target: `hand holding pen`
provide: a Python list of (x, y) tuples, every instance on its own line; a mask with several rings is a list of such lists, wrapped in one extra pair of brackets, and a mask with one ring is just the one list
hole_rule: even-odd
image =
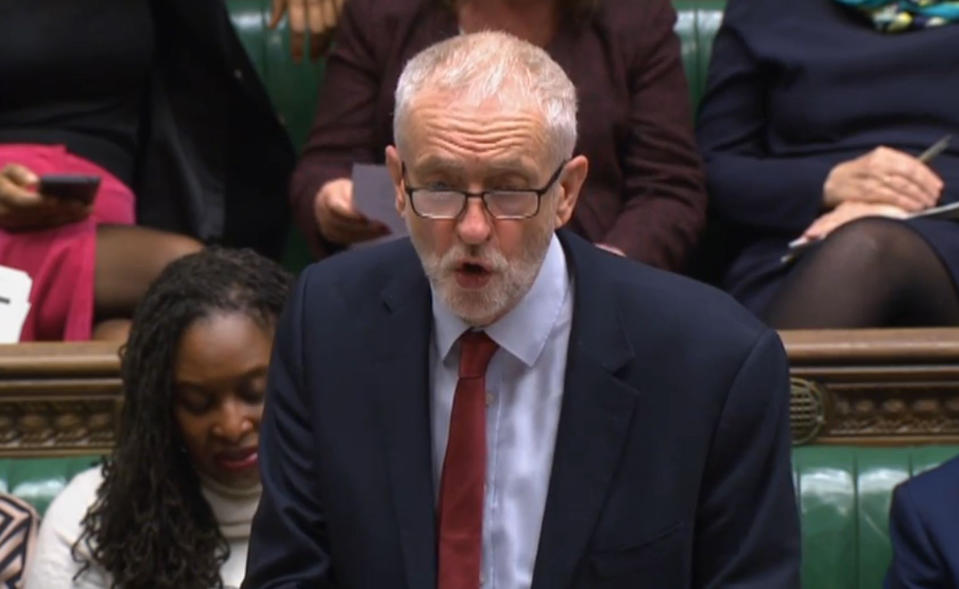
[(831, 210), (818, 218), (805, 230), (802, 236), (789, 244), (790, 251), (781, 259), (783, 263), (789, 262), (801, 252), (815, 245), (830, 232), (841, 225), (860, 217), (877, 215), (899, 218), (930, 209), (939, 199), (943, 186), (942, 181), (926, 164), (948, 147), (951, 136), (947, 134), (917, 157), (885, 147), (878, 148), (859, 158), (838, 164), (830, 173), (824, 185), (824, 202)]

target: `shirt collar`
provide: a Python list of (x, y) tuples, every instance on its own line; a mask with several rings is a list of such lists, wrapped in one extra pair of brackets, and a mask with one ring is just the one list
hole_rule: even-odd
[[(565, 256), (557, 236), (553, 234), (541, 267), (531, 287), (515, 307), (497, 321), (485, 328), (486, 333), (501, 347), (528, 367), (532, 367), (544, 349), (569, 292), (569, 279)], [(470, 329), (469, 325), (454, 314), (431, 288), (435, 338), (440, 358), (446, 360), (453, 346), (462, 333)]]

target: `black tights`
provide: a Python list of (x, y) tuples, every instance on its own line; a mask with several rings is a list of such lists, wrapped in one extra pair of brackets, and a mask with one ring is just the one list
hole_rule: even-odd
[(935, 252), (920, 235), (900, 221), (880, 218), (864, 218), (839, 227), (818, 246), (801, 257), (765, 312), (765, 320), (777, 329), (882, 327), (889, 326), (940, 326), (959, 325), (959, 296), (949, 273)]

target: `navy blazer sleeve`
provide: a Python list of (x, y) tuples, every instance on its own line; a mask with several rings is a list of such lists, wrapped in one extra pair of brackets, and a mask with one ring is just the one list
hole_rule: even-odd
[(735, 587), (761, 589), (799, 588), (799, 527), (792, 481), (790, 454), (788, 368), (785, 352), (776, 333), (767, 329), (758, 340), (738, 371), (725, 402), (720, 421), (713, 436), (702, 484), (702, 496), (696, 520), (694, 579), (692, 586), (704, 588)]
[(304, 273), (277, 328), (269, 375), (267, 399), (261, 429), (259, 454), (263, 491), (253, 523), (244, 589), (296, 589), (309, 587), (319, 589), (336, 587), (330, 579), (330, 561), (326, 530), (314, 462), (316, 453), (312, 440), (310, 399), (303, 379), (304, 353), (302, 342), (303, 309), (308, 271)]
[(893, 495), (892, 505), (890, 513), (890, 538), (893, 550), (893, 557), (884, 583), (885, 589), (932, 589), (952, 586), (951, 580), (946, 577), (946, 567), (941, 555), (930, 537), (927, 526), (923, 521), (912, 493), (912, 487), (907, 483), (897, 487)]
[(762, 3), (751, 0), (730, 0), (725, 11), (723, 23), (715, 39), (709, 70), (707, 90), (702, 102), (697, 125), (697, 136), (705, 163), (710, 204), (722, 218), (744, 225), (774, 232), (801, 232), (818, 216), (822, 207), (822, 188), (831, 166), (818, 157), (775, 157), (766, 150), (766, 124), (772, 113), (767, 112), (767, 80), (760, 61), (748, 45), (745, 34), (753, 27), (763, 27)]

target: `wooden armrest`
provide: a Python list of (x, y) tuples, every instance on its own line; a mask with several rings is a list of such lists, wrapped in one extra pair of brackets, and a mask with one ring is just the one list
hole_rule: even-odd
[(959, 358), (959, 328), (926, 328), (922, 329), (870, 329), (848, 330), (783, 330), (780, 334), (787, 349), (792, 366), (835, 364), (857, 365), (866, 364), (934, 364), (944, 362), (956, 362)]
[(928, 443), (959, 443), (959, 328), (925, 328), (919, 329), (804, 330), (780, 332), (790, 359), (792, 382), (792, 400), (791, 413), (794, 439), (797, 443), (890, 444)]

